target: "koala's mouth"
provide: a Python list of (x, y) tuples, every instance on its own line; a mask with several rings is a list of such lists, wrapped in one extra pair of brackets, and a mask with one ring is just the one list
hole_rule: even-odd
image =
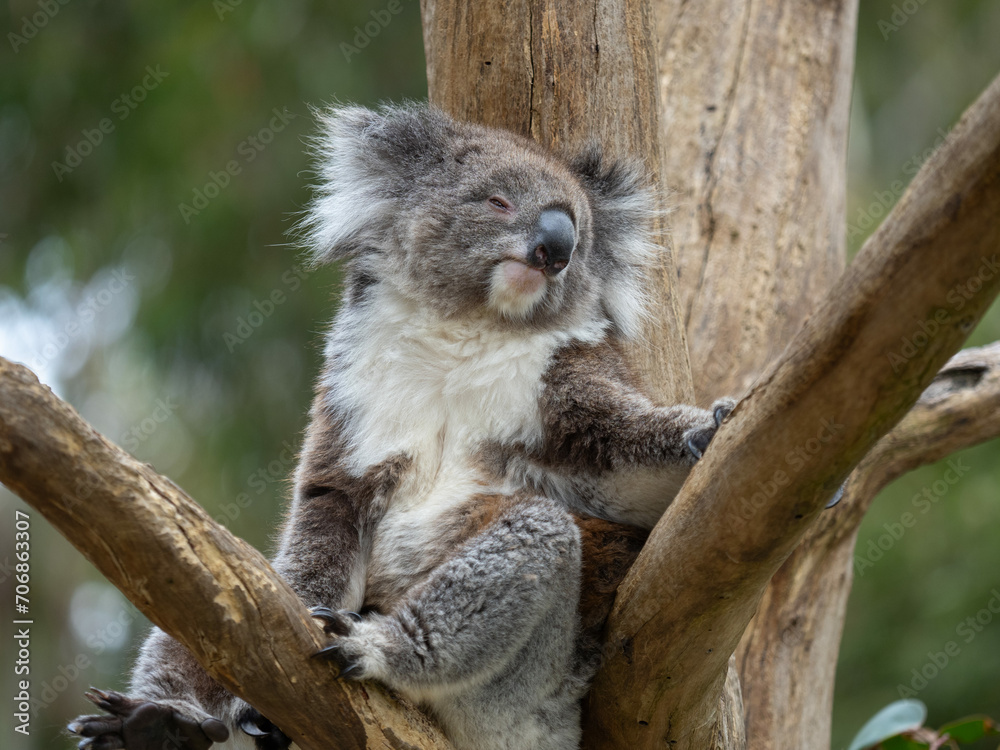
[(488, 305), (507, 318), (522, 319), (529, 317), (546, 295), (550, 279), (544, 269), (533, 267), (523, 260), (506, 258), (495, 266), (490, 282)]
[(546, 270), (544, 266), (540, 268), (528, 264), (518, 260), (506, 260), (500, 263), (499, 270), (504, 284), (512, 291), (516, 293), (531, 296), (544, 289), (547, 282), (546, 277)]

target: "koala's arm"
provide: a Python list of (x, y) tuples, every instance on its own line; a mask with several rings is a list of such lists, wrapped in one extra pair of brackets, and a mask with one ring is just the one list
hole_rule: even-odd
[(383, 514), (385, 499), (391, 492), (406, 465), (405, 459), (394, 457), (370, 467), (359, 476), (346, 466), (349, 450), (343, 437), (345, 430), (340, 420), (329, 413), (322, 390), (316, 397), (295, 480), (295, 495), (282, 532), (279, 549), (272, 563), (308, 607), (322, 606), (333, 609), (360, 610), (364, 604), (369, 543), (374, 529)]
[(544, 442), (539, 462), (569, 479), (575, 489), (576, 503), (583, 512), (631, 525), (651, 527), (666, 508), (709, 443), (719, 425), (736, 404), (732, 399), (720, 399), (708, 410), (689, 405), (658, 406), (642, 393), (617, 346), (607, 342), (595, 345), (570, 344), (556, 353), (546, 375), (541, 401), (544, 426)]

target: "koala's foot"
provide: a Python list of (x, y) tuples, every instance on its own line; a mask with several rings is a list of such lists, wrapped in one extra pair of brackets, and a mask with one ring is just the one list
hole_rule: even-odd
[(684, 437), (685, 444), (695, 460), (700, 460), (719, 427), (734, 409), (737, 402), (731, 398), (722, 398), (717, 400), (712, 404), (711, 413), (714, 424), (690, 429), (685, 432)]
[(229, 737), (229, 729), (215, 717), (193, 718), (164, 703), (129, 698), (119, 693), (92, 688), (85, 696), (108, 714), (80, 716), (68, 725), (68, 731), (84, 738), (77, 746), (83, 750), (161, 750), (166, 747), (176, 750), (207, 750), (213, 743), (226, 741)]
[(291, 744), (291, 739), (286, 735), (275, 725), (254, 708), (248, 706), (246, 710), (240, 715), (236, 722), (242, 731), (253, 738), (255, 746), (258, 750), (287, 750)]
[(339, 668), (341, 678), (349, 675), (355, 679), (361, 679), (363, 675), (360, 654), (355, 654), (342, 639), (349, 637), (353, 632), (355, 623), (360, 622), (362, 618), (359, 614), (345, 610), (335, 611), (326, 607), (318, 606), (311, 609), (311, 615), (322, 623), (324, 633), (338, 637), (332, 644), (313, 654), (313, 658), (319, 658), (334, 662)]

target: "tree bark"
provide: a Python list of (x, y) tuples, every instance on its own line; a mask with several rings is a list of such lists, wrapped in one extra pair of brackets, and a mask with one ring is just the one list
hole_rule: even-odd
[(449, 744), (425, 716), (376, 685), (342, 682), (329, 664), (309, 657), (325, 644), (325, 638), (297, 596), (273, 570), (260, 553), (215, 522), (178, 487), (106, 440), (23, 367), (0, 358), (0, 481), (38, 511), (77, 548), (152, 621), (186, 646), (209, 674), (283, 728), (303, 750), (325, 750), (329, 748), (449, 748)]
[[(662, 0), (654, 3), (658, 42), (660, 96), (667, 179), (677, 206), (670, 219), (680, 277), (679, 292), (699, 404), (707, 404), (720, 394), (743, 394), (780, 354), (842, 272), (845, 261), (846, 152), (857, 11), (855, 2), (809, 3)], [(836, 646), (844, 612), (806, 607), (802, 596), (818, 596), (838, 581), (825, 581), (818, 589), (807, 585), (817, 575), (830, 575), (824, 543), (810, 537), (776, 575), (747, 634), (747, 647), (739, 664), (751, 748), (822, 748), (829, 742)], [(816, 659), (825, 659), (822, 669), (804, 669)]]
[[(654, 747), (666, 742), (679, 749), (708, 747), (711, 723), (728, 662), (773, 575), (806, 534), (824, 504), (878, 438), (902, 418), (950, 355), (958, 349), (1000, 290), (996, 252), (1000, 238), (1000, 79), (996, 80), (963, 117), (943, 145), (925, 165), (899, 203), (779, 359), (735, 411), (655, 529), (620, 589), (609, 625), (609, 656), (591, 692), (588, 742), (591, 747)], [(933, 320), (937, 331), (913, 352), (899, 346)], [(971, 287), (977, 293), (953, 311), (950, 293)]]
[(737, 653), (748, 701), (747, 730), (759, 748), (828, 747), (832, 690), (844, 619), (853, 576), (853, 553), (860, 523), (874, 496), (892, 480), (911, 470), (1000, 435), (1000, 343), (963, 351), (952, 358), (902, 421), (875, 445), (849, 477), (843, 499), (835, 511), (825, 513), (772, 579)]
[[(1000, 352), (995, 346), (959, 354), (932, 384), (933, 375), (965, 338), (1000, 287), (994, 251), (1000, 242), (1000, 82), (976, 102), (843, 277), (844, 159), (856, 5), (850, 0), (819, 3), (649, 0), (516, 1), (505, 5), (422, 0), (431, 101), (459, 117), (516, 130), (564, 152), (596, 139), (613, 152), (642, 157), (656, 183), (675, 190), (673, 225), (677, 256), (668, 251), (653, 285), (659, 318), (632, 357), (659, 399), (673, 403), (751, 389), (650, 538), (619, 592), (609, 624), (607, 657), (586, 708), (586, 748), (823, 748), (828, 744), (833, 672), (850, 582), (851, 554), (858, 525), (874, 493), (898, 473), (999, 432)], [(218, 526), (180, 490), (103, 439), (21, 368), (0, 359), (0, 479), (45, 516), (155, 622), (182, 641), (213, 676), (291, 732), (301, 747), (449, 747), (430, 722), (376, 686), (347, 684), (307, 657), (323, 640), (304, 608), (259, 554)], [(636, 538), (598, 524), (586, 530), (621, 546), (620, 567), (626, 569)], [(596, 628), (614, 587), (605, 580), (583, 615)], [(822, 505), (855, 464), (842, 506), (821, 514)], [(911, 353), (900, 346), (930, 320), (937, 331)], [(948, 293), (976, 281), (976, 293), (957, 310)], [(693, 388), (682, 321), (686, 322), (698, 379)], [(585, 569), (591, 580), (608, 571)]]

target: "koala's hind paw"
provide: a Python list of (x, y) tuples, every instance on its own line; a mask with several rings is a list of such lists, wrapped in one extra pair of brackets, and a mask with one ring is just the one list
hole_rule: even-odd
[(718, 428), (734, 409), (737, 402), (731, 398), (721, 398), (712, 403), (711, 412), (714, 424), (708, 426), (693, 428), (687, 431), (684, 435), (685, 444), (696, 460), (701, 459)]
[[(354, 623), (361, 621), (361, 616), (357, 613), (345, 610), (335, 611), (327, 607), (317, 606), (310, 610), (312, 617), (323, 623), (323, 629), (326, 634), (341, 637), (349, 636), (353, 630)], [(360, 664), (358, 658), (349, 655), (345, 650), (342, 643), (336, 640), (332, 644), (313, 654), (313, 658), (319, 658), (333, 662), (338, 666), (341, 678), (353, 673), (352, 677), (360, 678)]]
[(171, 705), (129, 698), (119, 693), (92, 688), (85, 696), (108, 714), (81, 716), (69, 724), (68, 731), (84, 738), (77, 746), (83, 750), (162, 750), (164, 746), (183, 750), (207, 750), (213, 743), (226, 741), (229, 737), (229, 729), (216, 718), (196, 719), (181, 713)]

